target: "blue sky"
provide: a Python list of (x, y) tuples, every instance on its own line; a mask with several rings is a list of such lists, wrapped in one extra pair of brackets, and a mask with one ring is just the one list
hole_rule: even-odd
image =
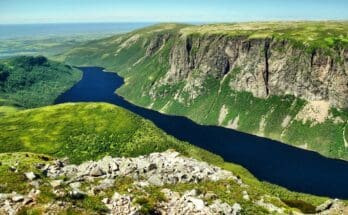
[(226, 22), (249, 21), (276, 20), (309, 20), (348, 19), (348, 0), (0, 0), (0, 24), (17, 23), (51, 23), (82, 22)]

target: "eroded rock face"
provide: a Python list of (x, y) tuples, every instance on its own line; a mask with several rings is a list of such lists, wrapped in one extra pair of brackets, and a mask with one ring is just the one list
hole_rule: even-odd
[(167, 40), (169, 39), (170, 35), (168, 34), (156, 34), (155, 37), (150, 40), (146, 50), (146, 56), (151, 56), (159, 50), (160, 50)]
[(282, 41), (270, 39), (252, 39), (240, 37), (230, 38), (220, 35), (214, 36), (190, 36), (179, 36), (172, 49), (169, 60), (170, 69), (162, 79), (152, 87), (150, 95), (156, 94), (155, 88), (162, 85), (177, 83), (181, 81), (189, 82), (195, 80), (194, 78), (190, 79), (195, 71), (221, 79), (228, 73), (233, 73), (233, 77), (230, 83), (230, 87), (238, 91), (245, 91), (250, 92), (256, 97), (265, 98), (270, 95), (281, 95), (290, 94), (311, 101), (328, 101), (332, 106), (341, 108), (348, 107), (348, 76), (347, 49), (335, 50), (329, 55), (321, 50), (316, 50), (309, 52), (301, 48), (296, 47), (287, 41)]

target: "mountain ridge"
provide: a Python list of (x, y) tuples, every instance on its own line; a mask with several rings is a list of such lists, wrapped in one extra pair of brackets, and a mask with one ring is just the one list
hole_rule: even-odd
[(347, 58), (348, 54), (347, 43), (347, 22), (269, 22), (265, 23), (218, 24), (198, 26), (159, 25), (89, 43), (60, 56), (61, 60), (77, 65), (84, 64), (103, 66), (112, 71), (116, 71), (125, 78), (125, 84), (117, 93), (136, 104), (170, 114), (183, 115), (203, 124), (218, 125), (279, 140), (300, 147), (317, 151), (329, 157), (348, 159), (348, 151), (344, 145), (347, 138), (343, 135), (348, 118), (346, 107), (348, 89)]

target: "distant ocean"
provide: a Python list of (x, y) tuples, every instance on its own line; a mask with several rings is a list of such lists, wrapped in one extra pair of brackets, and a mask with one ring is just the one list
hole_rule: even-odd
[(85, 35), (112, 34), (127, 32), (154, 24), (155, 23), (74, 23), (68, 24), (12, 24), (10, 25), (0, 24), (0, 39), (17, 39), (24, 38), (26, 39), (42, 37), (53, 36)]

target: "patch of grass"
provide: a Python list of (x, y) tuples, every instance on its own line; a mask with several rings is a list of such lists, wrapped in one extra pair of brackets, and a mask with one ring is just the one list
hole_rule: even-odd
[(283, 199), (282, 201), (285, 203), (289, 206), (295, 208), (299, 208), (302, 212), (306, 213), (310, 213), (312, 214), (316, 213), (316, 207), (301, 200), (287, 200)]
[[(42, 178), (42, 174), (35, 169), (35, 164), (42, 163), (48, 163), (53, 159), (49, 156), (24, 152), (22, 153), (0, 153), (0, 193), (9, 193), (13, 191), (20, 193), (28, 193), (33, 187), (29, 185), (24, 173), (32, 171)], [(18, 171), (15, 171), (11, 168), (14, 168)]]
[(66, 104), (41, 108), (32, 110), (20, 111), (10, 116), (3, 117), (0, 123), (1, 131), (0, 138), (1, 142), (0, 147), (0, 152), (6, 152), (27, 151), (46, 154), (61, 157), (68, 156), (73, 163), (78, 163), (92, 159), (98, 159), (107, 155), (116, 156), (136, 156), (142, 154), (148, 154), (154, 151), (163, 151), (172, 147), (177, 149), (181, 152), (185, 153), (187, 148), (187, 144), (182, 143), (167, 135), (155, 126), (149, 121), (143, 119), (136, 115), (114, 105), (98, 103), (82, 103), (80, 104)]
[(11, 114), (16, 112), (17, 110), (18, 112), (18, 108), (17, 108), (13, 106), (0, 106), (0, 116)]

